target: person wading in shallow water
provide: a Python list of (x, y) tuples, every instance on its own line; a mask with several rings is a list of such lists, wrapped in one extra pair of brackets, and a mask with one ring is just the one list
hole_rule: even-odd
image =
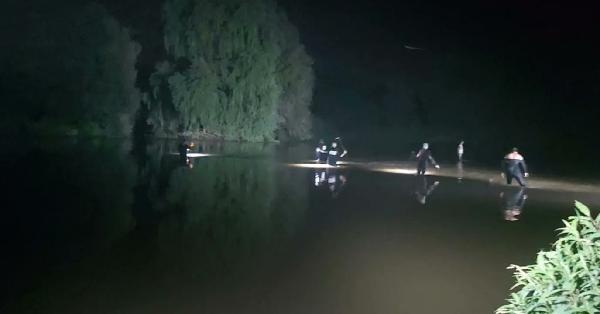
[(434, 158), (432, 157), (431, 152), (429, 149), (429, 145), (428, 143), (424, 143), (422, 147), (419, 151), (416, 156), (417, 164), (417, 175), (425, 175), (429, 163), (433, 164), (435, 168), (439, 169), (440, 167), (436, 162)]
[(183, 160), (187, 159), (187, 155), (194, 146), (194, 143), (192, 142), (188, 144), (186, 141), (182, 141), (179, 145), (178, 147), (180, 158)]
[(527, 168), (525, 163), (524, 158), (519, 152), (517, 148), (513, 148), (511, 152), (505, 156), (502, 162), (503, 171), (502, 176), (505, 177), (507, 184), (511, 185), (514, 178), (520, 186), (525, 187), (527, 182), (523, 179), (529, 177), (529, 173), (527, 172)]
[(343, 157), (347, 154), (347, 150), (346, 149), (342, 147), (342, 148), (338, 147), (338, 144), (339, 138), (336, 138), (336, 141), (333, 142), (329, 151), (329, 155), (327, 161), (327, 163), (331, 166), (337, 166), (337, 163), (338, 159)]
[(319, 143), (315, 150), (315, 160), (319, 163), (324, 163), (327, 161), (328, 155), (328, 148), (324, 141), (325, 140), (319, 140)]
[(462, 141), (458, 144), (457, 151), (458, 161), (461, 162), (463, 161), (464, 147), (464, 141)]
[(188, 156), (188, 154), (193, 147), (194, 147), (194, 143), (190, 141), (189, 145), (186, 141), (182, 141), (178, 146), (179, 156), (181, 163), (191, 168), (193, 167), (193, 164)]

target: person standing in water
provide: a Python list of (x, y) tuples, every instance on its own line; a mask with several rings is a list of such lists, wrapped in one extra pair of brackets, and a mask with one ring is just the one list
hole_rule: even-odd
[(190, 158), (188, 158), (188, 154), (193, 147), (194, 147), (194, 143), (193, 142), (187, 143), (186, 141), (182, 141), (178, 146), (179, 156), (181, 163), (186, 166), (190, 168), (193, 168), (193, 164)]
[(502, 163), (503, 171), (502, 175), (504, 176), (508, 185), (512, 185), (512, 180), (515, 179), (520, 186), (525, 187), (526, 185), (524, 178), (527, 178), (529, 175), (523, 156), (519, 152), (517, 148), (513, 148), (511, 152), (505, 156)]
[(195, 143), (191, 142), (189, 144), (185, 141), (183, 141), (179, 144), (178, 148), (179, 154), (181, 159), (183, 160), (187, 158), (187, 155), (194, 146), (194, 144)]
[[(320, 139), (318, 144), (316, 148), (315, 149), (315, 158), (314, 158), (316, 162), (319, 162), (321, 158), (321, 155), (322, 149), (325, 145), (325, 143), (323, 139)], [(325, 148), (326, 150), (326, 147)]]
[(457, 151), (458, 161), (461, 162), (463, 161), (464, 147), (464, 141), (460, 140), (462, 141), (458, 144)]
[(429, 145), (428, 143), (424, 143), (422, 147), (419, 151), (416, 156), (417, 164), (417, 175), (425, 175), (429, 163), (433, 164), (435, 168), (439, 169), (440, 167), (432, 156), (431, 152), (429, 149)]
[(346, 149), (342, 147), (342, 148), (338, 147), (338, 142), (339, 138), (336, 138), (336, 142), (335, 140), (331, 145), (331, 147), (328, 153), (327, 163), (331, 166), (337, 166), (337, 162), (339, 158), (343, 158), (347, 153)]
[(326, 163), (329, 155), (328, 152), (328, 148), (324, 141), (325, 140), (320, 139), (319, 142), (318, 146), (315, 150), (315, 158), (318, 163)]

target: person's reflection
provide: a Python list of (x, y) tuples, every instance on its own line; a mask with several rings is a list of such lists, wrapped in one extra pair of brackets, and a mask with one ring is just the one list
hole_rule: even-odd
[(335, 173), (329, 175), (328, 180), (329, 189), (331, 193), (333, 198), (337, 198), (341, 192), (347, 181), (347, 177), (341, 174), (335, 174)]
[(184, 166), (190, 169), (193, 169), (194, 166), (193, 161), (191, 158), (186, 158), (185, 162), (183, 163), (183, 167)]
[(457, 173), (458, 183), (462, 183), (463, 178), (464, 174), (464, 171), (463, 164), (462, 160), (457, 163)]
[(528, 198), (525, 187), (517, 190), (512, 190), (505, 192), (500, 193), (500, 197), (503, 199), (504, 211), (504, 219), (507, 221), (515, 221), (519, 220), (522, 211), (525, 204), (525, 200)]
[(319, 187), (323, 185), (325, 183), (326, 179), (326, 171), (324, 170), (315, 170), (314, 177), (314, 185), (315, 187)]
[(182, 157), (180, 155), (180, 157), (177, 164), (180, 167), (185, 167), (191, 169), (194, 167), (193, 160), (192, 158), (186, 156)]
[(429, 197), (440, 183), (439, 181), (435, 181), (430, 185), (426, 175), (419, 175), (416, 179), (415, 192), (416, 198), (419, 203), (425, 205), (427, 201), (427, 197)]
[(320, 187), (327, 186), (333, 198), (337, 198), (343, 189), (347, 182), (347, 178), (345, 175), (337, 173), (337, 171), (328, 169), (329, 170), (319, 170), (315, 171), (314, 180), (314, 187)]

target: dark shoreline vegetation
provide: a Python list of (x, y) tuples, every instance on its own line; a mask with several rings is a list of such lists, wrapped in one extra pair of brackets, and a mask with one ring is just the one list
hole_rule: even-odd
[(9, 49), (2, 51), (3, 69), (0, 79), (2, 93), (9, 96), (10, 104), (1, 108), (0, 132), (7, 134), (21, 134), (124, 137), (150, 134), (159, 138), (172, 138), (182, 135), (195, 138), (251, 141), (302, 140), (310, 138), (312, 121), (310, 111), (314, 81), (311, 58), (300, 43), (299, 34), (275, 1), (269, 0), (252, 1), (232, 0), (223, 1), (165, 0), (162, 6), (165, 59), (156, 61), (155, 71), (148, 78), (138, 77), (138, 58), (144, 47), (135, 40), (140, 31), (126, 27), (101, 4), (91, 2), (82, 4), (75, 1), (61, 7), (41, 1), (26, 4), (10, 1), (6, 24), (13, 26), (22, 25), (26, 27), (22, 35), (7, 34)]

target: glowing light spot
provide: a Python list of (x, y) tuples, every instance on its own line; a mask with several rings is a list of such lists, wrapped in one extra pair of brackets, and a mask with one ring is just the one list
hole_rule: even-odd
[[(213, 154), (195, 153), (187, 153), (186, 157), (187, 156), (189, 158), (197, 158), (204, 157), (217, 156)], [(175, 155), (179, 156), (181, 154), (177, 153), (171, 153), (171, 155)]]
[(372, 168), (372, 171), (388, 173), (399, 174), (416, 174), (416, 170), (415, 169), (397, 168)]
[(327, 169), (331, 168), (332, 169), (337, 169), (342, 168), (344, 167), (336, 166), (331, 166), (327, 164), (307, 163), (297, 163), (293, 164), (288, 164), (288, 166), (298, 168), (303, 168), (322, 169)]
[(194, 153), (188, 153), (187, 156), (191, 158), (203, 157), (207, 157), (214, 156), (213, 154)]
[[(320, 169), (352, 169), (375, 172), (402, 175), (409, 175), (414, 176), (416, 173), (416, 166), (414, 162), (372, 162), (350, 161), (339, 161), (337, 167), (330, 166), (326, 164), (321, 164), (306, 162), (288, 164), (289, 167)], [(467, 180), (476, 181), (481, 181), (496, 185), (505, 185), (505, 180), (499, 176), (499, 172), (489, 169), (477, 167), (457, 167), (447, 166), (440, 169), (429, 169), (426, 174), (438, 177), (456, 178), (461, 181)], [(533, 178), (528, 178), (528, 189), (534, 189), (575, 192), (600, 194), (600, 184), (588, 182), (588, 183), (553, 179), (541, 177), (535, 177)]]

